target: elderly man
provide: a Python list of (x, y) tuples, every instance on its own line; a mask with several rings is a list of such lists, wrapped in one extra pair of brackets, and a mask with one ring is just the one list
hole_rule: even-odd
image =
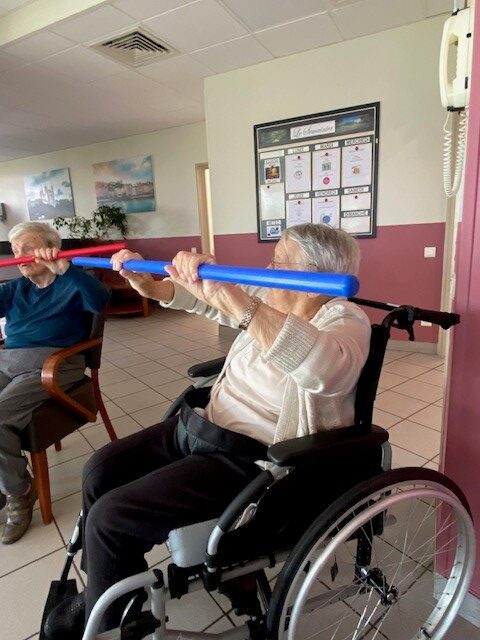
[[(29, 424), (33, 410), (49, 398), (41, 383), (41, 369), (46, 358), (59, 349), (75, 344), (87, 338), (90, 330), (89, 314), (101, 312), (109, 299), (109, 292), (98, 280), (62, 259), (56, 260), (61, 242), (60, 235), (47, 224), (29, 222), (18, 224), (10, 230), (9, 238), (15, 258), (36, 255), (36, 261), (18, 265), (22, 276), (0, 286), (0, 316), (6, 316), (6, 337), (4, 347), (0, 354), (0, 508), (6, 504), (7, 519), (3, 529), (2, 544), (11, 544), (23, 536), (31, 522), (33, 506), (37, 498), (35, 487), (27, 470), (27, 462), (21, 451), (20, 432)], [(83, 355), (68, 358), (60, 371), (60, 384), (64, 389), (82, 378), (85, 366)]]
[[(362, 309), (342, 298), (276, 289), (261, 290), (198, 279), (198, 266), (204, 262), (214, 263), (214, 257), (180, 252), (169, 269), (170, 279), (156, 281), (150, 275), (125, 271), (121, 264), (140, 255), (124, 250), (111, 257), (113, 265), (142, 295), (158, 300), (164, 306), (210, 317), (224, 324), (243, 329), (232, 346), (209, 399), (196, 392), (184, 402), (179, 416), (110, 444), (94, 454), (86, 464), (83, 476), (83, 509), (85, 524), (82, 566), (88, 573), (87, 591), (58, 606), (47, 620), (46, 633), (53, 640), (81, 638), (85, 620), (98, 598), (112, 583), (146, 569), (144, 555), (155, 544), (163, 543), (172, 529), (218, 516), (230, 501), (261, 471), (256, 462), (266, 456), (266, 448), (274, 442), (353, 424), (355, 387), (369, 351), (370, 323)], [(287, 229), (275, 249), (271, 268), (357, 273), (360, 257), (358, 243), (347, 233), (322, 225), (306, 224)], [(117, 625), (122, 602), (116, 602), (107, 615), (106, 628)]]

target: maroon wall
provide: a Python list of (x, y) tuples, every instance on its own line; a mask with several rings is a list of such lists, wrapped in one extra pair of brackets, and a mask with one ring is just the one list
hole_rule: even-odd
[(453, 333), (447, 379), (447, 402), (444, 416), (443, 471), (460, 485), (468, 499), (473, 513), (476, 530), (477, 548), (477, 563), (471, 590), (476, 597), (480, 599), (480, 563), (478, 556), (480, 545), (480, 493), (479, 484), (480, 448), (480, 239), (480, 19), (480, 3), (477, 2), (475, 9), (471, 96), (470, 101), (464, 195), (456, 258), (456, 278), (455, 309), (461, 316), (461, 321)]
[[(360, 275), (361, 288), (359, 294), (363, 297), (397, 304), (406, 303), (433, 309), (439, 309), (440, 305), (442, 274), (444, 231), (444, 223), (383, 226), (377, 229), (377, 237), (373, 239), (361, 239), (362, 261)], [(256, 233), (215, 235), (215, 251), (218, 262), (223, 264), (249, 266), (267, 266), (273, 250), (273, 243), (258, 243)], [(201, 243), (199, 235), (182, 237), (133, 239), (129, 241), (129, 247), (149, 259), (169, 260), (180, 250), (188, 250), (195, 245), (200, 252)], [(415, 330), (417, 341), (437, 343), (437, 328), (419, 327)], [(427, 246), (435, 246), (437, 250), (436, 258), (426, 260), (423, 256), (423, 249)], [(383, 314), (369, 311), (370, 317), (376, 321)], [(406, 339), (404, 332), (395, 332), (394, 339)]]
[[(359, 277), (361, 284), (359, 295), (363, 297), (397, 304), (406, 303), (438, 310), (440, 306), (443, 261), (444, 223), (431, 223), (427, 224), (382, 226), (377, 229), (377, 237), (373, 239), (361, 239), (362, 263)], [(273, 243), (258, 243), (256, 234), (215, 235), (215, 251), (217, 259), (220, 263), (238, 265), (264, 266), (269, 262), (273, 249)], [(418, 327), (415, 338), (419, 341), (436, 343), (438, 331), (433, 327)], [(423, 248), (433, 246), (437, 248), (436, 258), (426, 260), (423, 256)], [(369, 312), (371, 319), (381, 318), (381, 313)], [(395, 339), (404, 339), (404, 332), (396, 332)]]

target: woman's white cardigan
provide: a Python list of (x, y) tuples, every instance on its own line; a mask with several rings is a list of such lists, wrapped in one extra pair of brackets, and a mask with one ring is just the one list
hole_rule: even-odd
[[(272, 363), (288, 374), (279, 417), (275, 432), (274, 442), (310, 434), (323, 430), (352, 425), (354, 420), (354, 407), (356, 384), (369, 352), (371, 327), (367, 316), (359, 307), (343, 298), (334, 298), (326, 303), (309, 322), (290, 313), (270, 349), (262, 354), (265, 363)], [(203, 302), (175, 283), (175, 293), (172, 302), (160, 304), (171, 309), (182, 309), (188, 312), (205, 316), (227, 326), (238, 328), (237, 322)], [(254, 339), (248, 332), (242, 332), (233, 343), (218, 379), (222, 377), (231, 360)], [(245, 287), (249, 294), (265, 298), (266, 290)]]

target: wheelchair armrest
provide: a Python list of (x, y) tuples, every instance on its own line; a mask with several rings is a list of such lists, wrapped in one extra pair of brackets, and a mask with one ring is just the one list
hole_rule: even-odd
[(317, 463), (323, 460), (329, 460), (335, 455), (340, 455), (345, 451), (354, 451), (360, 453), (387, 441), (389, 436), (387, 431), (373, 424), (368, 431), (356, 426), (341, 428), (320, 432), (310, 435), (291, 439), (277, 443), (269, 447), (267, 453), (269, 459), (279, 467)]
[(219, 358), (191, 366), (188, 370), (188, 374), (190, 378), (205, 377), (209, 377), (220, 373), (225, 361), (225, 357)]
[(250, 482), (236, 497), (228, 506), (224, 511), (218, 520), (217, 525), (223, 532), (228, 532), (242, 514), (248, 505), (256, 501), (264, 494), (267, 489), (275, 480), (274, 475), (268, 471), (263, 471)]

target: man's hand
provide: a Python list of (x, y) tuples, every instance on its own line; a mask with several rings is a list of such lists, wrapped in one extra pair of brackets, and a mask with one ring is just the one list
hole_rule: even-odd
[(65, 259), (57, 259), (59, 251), (59, 247), (51, 247), (47, 248), (38, 248), (34, 250), (35, 260), (36, 263), (45, 265), (54, 275), (62, 275), (66, 272), (70, 265), (69, 261)]

